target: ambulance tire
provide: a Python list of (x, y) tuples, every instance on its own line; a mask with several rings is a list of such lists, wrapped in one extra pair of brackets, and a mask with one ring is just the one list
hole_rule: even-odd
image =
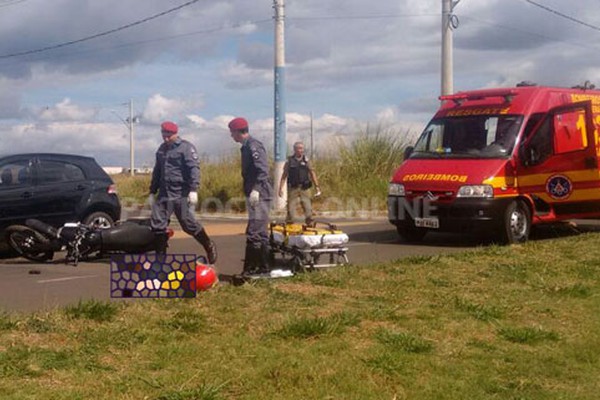
[(407, 242), (411, 243), (420, 242), (422, 241), (424, 237), (427, 233), (426, 229), (417, 228), (413, 227), (409, 227), (405, 225), (396, 225), (397, 231), (400, 237)]
[(531, 212), (527, 205), (523, 201), (515, 200), (508, 205), (503, 216), (503, 225), (500, 237), (504, 244), (509, 244), (522, 243), (528, 240), (531, 230), (532, 223), (531, 220)]

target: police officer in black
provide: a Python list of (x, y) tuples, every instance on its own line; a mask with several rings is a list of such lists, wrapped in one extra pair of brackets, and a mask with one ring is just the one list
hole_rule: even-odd
[(214, 264), (217, 259), (217, 252), (215, 244), (209, 237), (201, 224), (195, 219), (194, 211), (198, 201), (197, 191), (200, 179), (199, 159), (195, 147), (189, 142), (180, 138), (178, 134), (178, 128), (175, 123), (168, 121), (161, 124), (161, 130), (163, 141), (156, 153), (156, 161), (153, 171), (150, 187), (149, 201), (152, 207), (151, 225), (157, 236), (157, 253), (165, 253), (167, 242), (166, 230), (170, 217), (174, 212), (184, 232), (192, 236), (203, 246), (210, 264)]
[(242, 167), (243, 189), (246, 198), (248, 213), (248, 222), (246, 230), (246, 248), (244, 261), (243, 274), (249, 274), (259, 272), (267, 272), (269, 268), (269, 242), (268, 227), (272, 196), (272, 187), (269, 177), (269, 170), (267, 154), (262, 143), (249, 135), (248, 122), (243, 118), (238, 117), (230, 121), (228, 126), (233, 140), (242, 144), (241, 149)]
[(316, 175), (304, 153), (304, 144), (300, 141), (293, 144), (294, 154), (288, 158), (285, 164), (279, 187), (279, 196), (283, 198), (283, 189), (286, 179), (288, 191), (287, 212), (286, 223), (293, 223), (298, 202), (300, 202), (304, 212), (306, 225), (313, 225), (310, 187), (314, 184), (316, 192), (315, 196), (319, 196), (321, 192)]

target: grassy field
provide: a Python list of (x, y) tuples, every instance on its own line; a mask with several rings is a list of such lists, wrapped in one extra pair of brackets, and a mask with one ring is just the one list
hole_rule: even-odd
[(29, 315), (0, 314), (0, 399), (153, 399), (158, 400), (271, 399), (597, 399), (600, 388), (600, 237), (595, 233), (504, 247), (488, 247), (446, 256), (404, 258), (395, 262), (362, 266), (349, 266), (303, 274), (289, 279), (264, 282), (237, 287), (222, 285), (189, 300), (154, 300), (119, 303), (86, 302), (64, 309)]

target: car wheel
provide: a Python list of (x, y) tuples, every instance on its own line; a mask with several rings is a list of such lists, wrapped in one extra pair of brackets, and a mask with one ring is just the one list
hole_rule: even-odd
[(525, 203), (521, 201), (513, 201), (507, 207), (504, 214), (503, 228), (501, 234), (501, 238), (503, 243), (507, 244), (522, 243), (528, 240), (531, 230), (531, 212)]
[(114, 220), (107, 213), (103, 212), (93, 212), (85, 217), (82, 222), (87, 225), (93, 228), (97, 228), (104, 229), (111, 228), (114, 224)]
[(41, 262), (45, 262), (50, 260), (54, 257), (54, 252), (41, 247), (47, 246), (49, 244), (49, 240), (38, 232), (24, 226), (11, 226), (6, 229), (7, 236), (7, 240), (11, 248), (21, 256), (32, 261)]

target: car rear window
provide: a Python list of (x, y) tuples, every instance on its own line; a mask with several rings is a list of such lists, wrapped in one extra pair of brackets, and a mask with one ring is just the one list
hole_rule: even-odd
[(39, 180), (41, 184), (61, 182), (76, 181), (85, 179), (85, 175), (81, 168), (80, 168), (74, 164), (64, 162), (44, 160), (40, 162), (40, 176)]

